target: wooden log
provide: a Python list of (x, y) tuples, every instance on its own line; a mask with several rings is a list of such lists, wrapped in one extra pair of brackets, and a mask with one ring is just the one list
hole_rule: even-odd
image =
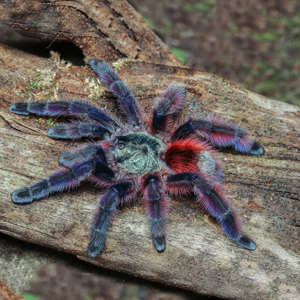
[(96, 55), (100, 59), (105, 59), (109, 61), (113, 61), (119, 58), (130, 58), (169, 65), (182, 65), (178, 59), (159, 38), (155, 35), (150, 27), (126, 0), (96, 1), (92, 0), (78, 1), (52, 1), (30, 0), (25, 3), (21, 0), (12, 1), (8, 0), (4, 0), (0, 2), (0, 22), (12, 29), (19, 30), (24, 34), (34, 38), (56, 41), (64, 40), (72, 42), (77, 46), (81, 48), (84, 55), (88, 60)]
[(12, 290), (10, 288), (3, 280), (0, 280), (0, 291), (1, 299), (6, 300), (27, 300), (22, 296), (17, 294)]
[[(99, 190), (87, 183), (75, 191), (54, 194), (46, 199), (23, 206), (12, 204), (10, 196), (12, 191), (30, 184), (36, 180), (44, 177), (57, 165), (60, 154), (79, 142), (52, 140), (46, 136), (51, 123), (59, 120), (42, 119), (34, 116), (25, 117), (12, 114), (8, 111), (9, 105), (16, 102), (47, 98), (72, 97), (87, 100), (116, 115), (118, 110), (113, 99), (94, 78), (94, 73), (87, 67), (70, 66), (60, 61), (55, 53), (49, 60), (30, 55), (5, 46), (0, 46), (0, 174), (2, 181), (0, 192), (0, 231), (20, 239), (74, 254), (79, 258), (100, 266), (120, 271), (205, 294), (234, 299), (296, 299), (300, 297), (300, 254), (300, 213), (299, 195), (300, 163), (299, 140), (300, 108), (260, 96), (221, 78), (201, 71), (175, 66), (154, 63), (150, 58), (147, 62), (133, 61), (134, 56), (128, 55), (126, 60), (116, 60), (124, 55), (110, 57), (123, 80), (131, 87), (146, 113), (151, 109), (155, 96), (170, 85), (179, 84), (187, 87), (188, 93), (183, 117), (204, 115), (214, 112), (242, 125), (249, 130), (259, 143), (265, 146), (266, 154), (260, 157), (241, 155), (230, 150), (219, 152), (225, 171), (225, 187), (230, 192), (234, 207), (239, 210), (245, 222), (245, 228), (250, 237), (257, 243), (257, 249), (251, 252), (236, 246), (209, 217), (203, 214), (192, 198), (174, 199), (172, 210), (168, 217), (167, 238), (167, 250), (159, 255), (153, 248), (147, 221), (140, 201), (129, 207), (122, 208), (110, 228), (105, 247), (99, 258), (94, 260), (88, 258), (85, 253), (89, 238), (89, 220), (99, 198)], [(86, 56), (97, 57), (96, 52), (89, 52)], [(104, 48), (100, 58), (106, 56)], [(54, 1), (49, 4), (61, 3)]]

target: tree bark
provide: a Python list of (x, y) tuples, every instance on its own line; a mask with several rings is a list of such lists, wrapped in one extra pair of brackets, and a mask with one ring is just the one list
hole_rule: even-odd
[(75, 254), (80, 259), (108, 268), (205, 294), (234, 299), (300, 299), (300, 205), (299, 201), (300, 187), (300, 133), (300, 108), (260, 96), (217, 76), (200, 71), (182, 67), (179, 61), (155, 35), (139, 15), (124, 0), (101, 1), (27, 1), (25, 5), (20, 1), (1, 1), (0, 6), (0, 21), (14, 28), (25, 30), (27, 34), (36, 38), (59, 39), (71, 41), (81, 48), (87, 60), (94, 57), (112, 61), (120, 76), (132, 89), (146, 113), (150, 111), (156, 95), (170, 85), (183, 85), (188, 91), (183, 117), (197, 117), (214, 112), (246, 127), (266, 151), (265, 155), (258, 157), (244, 155), (228, 150), (220, 152), (225, 174), (225, 185), (231, 196), (234, 208), (238, 209), (245, 222), (246, 233), (257, 243), (257, 250), (250, 252), (237, 246), (223, 234), (222, 229), (199, 209), (193, 198), (174, 199), (172, 211), (168, 216), (167, 237), (167, 250), (159, 255), (153, 248), (147, 220), (140, 199), (132, 206), (122, 208), (109, 229), (105, 247), (98, 259), (90, 259), (85, 255), (89, 237), (89, 222), (99, 197), (99, 189), (87, 183), (75, 191), (54, 194), (46, 199), (22, 206), (13, 204), (10, 195), (15, 190), (31, 184), (38, 179), (44, 177), (57, 166), (60, 154), (81, 142), (51, 140), (47, 135), (50, 123), (60, 121), (31, 116), (25, 117), (12, 114), (8, 109), (10, 104), (30, 100), (69, 98), (87, 99), (115, 115), (119, 112), (110, 93), (105, 92), (88, 66), (82, 67), (72, 66), (61, 61), (55, 52), (50, 59), (45, 59), (22, 52), (0, 44), (0, 174), (2, 181), (0, 192), (0, 231), (23, 240)]

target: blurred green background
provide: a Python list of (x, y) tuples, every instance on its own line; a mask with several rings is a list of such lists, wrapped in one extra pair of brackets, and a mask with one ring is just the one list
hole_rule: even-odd
[(129, 1), (151, 26), (154, 30), (179, 58), (184, 63), (190, 67), (202, 69), (242, 85), (246, 88), (270, 98), (300, 106), (300, 0), (270, 0), (266, 1), (252, 0), (245, 1), (235, 0), (218, 1), (214, 0), (131, 0)]

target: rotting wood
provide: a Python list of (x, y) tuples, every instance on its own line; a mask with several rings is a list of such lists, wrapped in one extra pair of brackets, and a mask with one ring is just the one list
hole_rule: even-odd
[(0, 291), (1, 299), (6, 300), (25, 300), (27, 299), (22, 296), (17, 294), (12, 290), (10, 288), (3, 280), (0, 280)]
[[(14, 205), (10, 199), (11, 192), (43, 177), (56, 167), (59, 155), (73, 146), (75, 142), (50, 140), (46, 135), (49, 124), (36, 116), (24, 117), (11, 114), (8, 110), (9, 104), (29, 98), (40, 99), (46, 96), (51, 98), (71, 96), (83, 99), (91, 95), (90, 101), (116, 113), (117, 108), (108, 92), (97, 98), (103, 90), (90, 79), (86, 82), (85, 78), (96, 77), (88, 67), (68, 66), (60, 62), (56, 54), (49, 60), (36, 57), (2, 45), (0, 51), (0, 175), (3, 180), (0, 192), (0, 231), (24, 240), (71, 253), (94, 264), (206, 294), (235, 299), (296, 299), (300, 297), (300, 218), (299, 214), (300, 174), (300, 136), (299, 132), (300, 118), (300, 108), (260, 96), (214, 75), (191, 69), (150, 63), (135, 61), (125, 61), (118, 64), (119, 74), (132, 88), (146, 112), (151, 108), (155, 96), (169, 85), (179, 84), (187, 87), (188, 93), (185, 109), (185, 117), (215, 112), (233, 121), (242, 123), (267, 150), (263, 157), (240, 155), (232, 151), (224, 151), (220, 153), (225, 170), (225, 185), (232, 196), (234, 208), (239, 209), (245, 221), (246, 231), (257, 244), (257, 249), (252, 252), (242, 249), (225, 237), (221, 229), (202, 213), (192, 199), (174, 200), (172, 212), (168, 215), (167, 250), (161, 254), (156, 253), (152, 245), (146, 216), (139, 200), (134, 206), (123, 208), (116, 217), (109, 231), (105, 248), (98, 260), (87, 259), (85, 252), (88, 241), (90, 216), (99, 198), (99, 191), (89, 184), (69, 193), (60, 193), (25, 206)], [(39, 72), (54, 79), (53, 83), (38, 90), (35, 85)], [(97, 55), (93, 52), (86, 53), (90, 58)], [(116, 54), (112, 61), (125, 55)]]
[(8, 0), (4, 0), (0, 2), (0, 23), (1, 23), (13, 29), (20, 30), (25, 34), (33, 38), (42, 39), (54, 40), (58, 41), (63, 40), (70, 41), (82, 49), (84, 55), (88, 60), (96, 54), (99, 59), (105, 59), (109, 61), (113, 61), (119, 58), (130, 58), (169, 65), (182, 65), (178, 59), (159, 38), (155, 35), (150, 27), (128, 2), (122, 0), (100, 1), (89, 0), (81, 1), (48, 1), (30, 0), (25, 2), (21, 0), (12, 1)]

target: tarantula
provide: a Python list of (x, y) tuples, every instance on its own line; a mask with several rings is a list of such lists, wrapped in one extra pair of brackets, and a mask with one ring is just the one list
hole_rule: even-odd
[(60, 116), (78, 118), (82, 121), (58, 125), (49, 129), (48, 136), (55, 139), (79, 139), (88, 137), (100, 139), (95, 142), (62, 154), (59, 159), (60, 167), (50, 176), (30, 186), (14, 191), (11, 198), (14, 203), (28, 203), (45, 197), (54, 192), (66, 190), (79, 186), (82, 181), (87, 179), (108, 190), (101, 199), (91, 223), (90, 241), (86, 253), (93, 258), (98, 256), (103, 248), (108, 227), (117, 211), (118, 206), (128, 203), (141, 191), (146, 214), (149, 220), (150, 229), (154, 246), (158, 252), (163, 252), (166, 247), (165, 231), (167, 214), (170, 207), (169, 194), (183, 195), (193, 193), (196, 197), (198, 202), (223, 228), (225, 234), (237, 244), (252, 251), (256, 248), (256, 244), (244, 234), (237, 213), (233, 211), (222, 184), (223, 171), (212, 147), (231, 147), (237, 151), (254, 155), (264, 154), (264, 148), (250, 138), (244, 129), (215, 115), (195, 120), (191, 119), (174, 129), (174, 122), (183, 106), (186, 95), (185, 87), (172, 86), (160, 95), (147, 121), (129, 87), (119, 79), (117, 74), (107, 62), (93, 59), (89, 64), (105, 87), (117, 98), (120, 107), (127, 117), (127, 125), (89, 103), (77, 100), (46, 102), (17, 103), (10, 106), (10, 111), (17, 114), (25, 115), (32, 114), (56, 117)]

